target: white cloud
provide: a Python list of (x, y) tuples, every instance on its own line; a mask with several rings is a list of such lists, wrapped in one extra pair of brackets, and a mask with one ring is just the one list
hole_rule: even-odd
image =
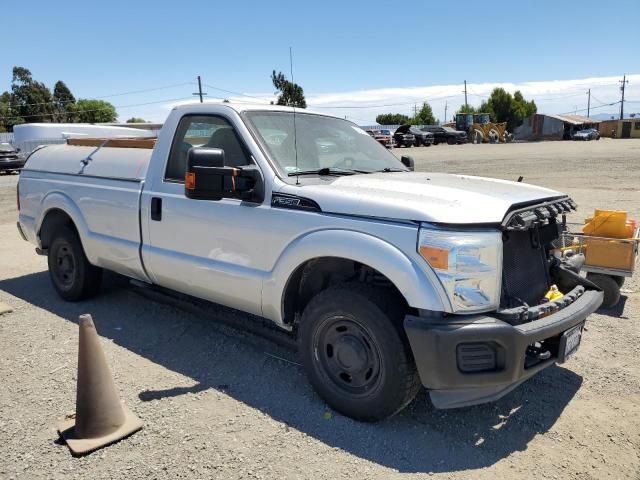
[[(397, 113), (412, 114), (414, 103), (419, 108), (423, 101), (428, 101), (432, 106), (435, 116), (443, 121), (446, 102), (447, 108), (447, 118), (451, 119), (456, 110), (464, 103), (463, 83), (458, 84), (423, 86), (400, 88), (383, 88), (345, 92), (307, 93), (307, 102), (310, 109), (333, 115), (347, 118), (359, 124), (374, 124), (376, 115), (383, 113)], [(591, 89), (591, 114), (617, 112), (619, 104), (598, 108), (599, 105), (620, 101), (620, 76), (610, 76), (568, 80), (555, 80), (514, 83), (506, 82), (484, 83), (467, 83), (468, 104), (477, 106), (489, 95), (494, 88), (500, 87), (512, 93), (517, 90), (521, 91), (525, 98), (535, 100), (540, 113), (558, 113), (575, 112), (585, 115), (587, 106), (587, 89)], [(248, 103), (267, 103), (275, 98), (271, 94), (257, 93), (247, 93), (246, 96), (229, 96), (228, 100)], [(640, 100), (640, 74), (627, 75), (628, 82), (626, 98), (630, 100)], [(153, 115), (161, 117), (176, 105), (193, 102), (193, 99), (165, 104), (161, 111)], [(640, 111), (640, 103), (636, 102), (626, 106), (625, 111)], [(221, 100), (207, 100), (219, 103)]]
[[(453, 114), (464, 102), (463, 84), (416, 87), (373, 89), (339, 93), (311, 94), (306, 97), (310, 107), (338, 116), (345, 116), (359, 123), (373, 124), (376, 116), (381, 113), (395, 112), (411, 115), (415, 104), (419, 107), (423, 101), (428, 101), (432, 106), (435, 116), (444, 119), (445, 103), (447, 107), (447, 116), (449, 120)], [(519, 89), (527, 99), (535, 99), (539, 112), (552, 113), (572, 112), (577, 109), (579, 114), (586, 114), (587, 102), (587, 90), (591, 88), (591, 105), (593, 113), (618, 111), (619, 105), (597, 108), (598, 105), (615, 102), (620, 99), (619, 84), (620, 77), (596, 77), (572, 80), (557, 80), (515, 83), (467, 83), (468, 104), (477, 106), (488, 97), (494, 88), (500, 87), (512, 93)], [(626, 76), (629, 81), (627, 98), (632, 98), (633, 91), (640, 92), (640, 74)], [(635, 109), (640, 110), (640, 104), (636, 104)], [(637, 100), (640, 94), (633, 97)]]

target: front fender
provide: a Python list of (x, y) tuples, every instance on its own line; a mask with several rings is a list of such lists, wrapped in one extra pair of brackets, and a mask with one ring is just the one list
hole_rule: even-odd
[(384, 240), (365, 233), (346, 230), (325, 230), (306, 234), (291, 242), (279, 257), (273, 269), (263, 283), (262, 306), (263, 315), (279, 324), (283, 324), (283, 296), (289, 279), (299, 266), (312, 259), (323, 257), (335, 257), (349, 259), (372, 267), (387, 277), (398, 289), (411, 307), (436, 311), (451, 311), (451, 306), (444, 290), (433, 272), (427, 267), (418, 265), (398, 248)]

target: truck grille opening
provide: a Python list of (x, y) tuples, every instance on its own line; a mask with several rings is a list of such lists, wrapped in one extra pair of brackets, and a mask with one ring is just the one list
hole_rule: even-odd
[(534, 306), (538, 304), (550, 287), (548, 253), (542, 241), (539, 227), (523, 231), (507, 231), (503, 237), (503, 271), (501, 301), (501, 308), (511, 308), (524, 305)]

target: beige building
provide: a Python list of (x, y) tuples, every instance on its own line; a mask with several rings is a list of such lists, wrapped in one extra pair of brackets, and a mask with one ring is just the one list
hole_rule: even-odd
[(602, 137), (629, 138), (640, 138), (640, 118), (635, 119), (613, 120), (607, 120), (601, 121), (598, 128), (599, 132)]

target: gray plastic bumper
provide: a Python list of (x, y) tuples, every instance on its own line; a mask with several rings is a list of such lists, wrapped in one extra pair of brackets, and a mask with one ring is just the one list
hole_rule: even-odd
[[(515, 326), (487, 315), (455, 316), (432, 318), (406, 315), (404, 325), (423, 385), (430, 390), (431, 399), (436, 408), (454, 408), (495, 401), (543, 369), (559, 361), (557, 349), (549, 358), (537, 362), (533, 365), (525, 365), (527, 348), (534, 343), (547, 340), (551, 343), (564, 332), (580, 324), (601, 305), (604, 293), (590, 289), (574, 302), (558, 312), (538, 320)], [(495, 352), (495, 367), (487, 371), (470, 372), (461, 370), (459, 363), (459, 345), (486, 345)]]

